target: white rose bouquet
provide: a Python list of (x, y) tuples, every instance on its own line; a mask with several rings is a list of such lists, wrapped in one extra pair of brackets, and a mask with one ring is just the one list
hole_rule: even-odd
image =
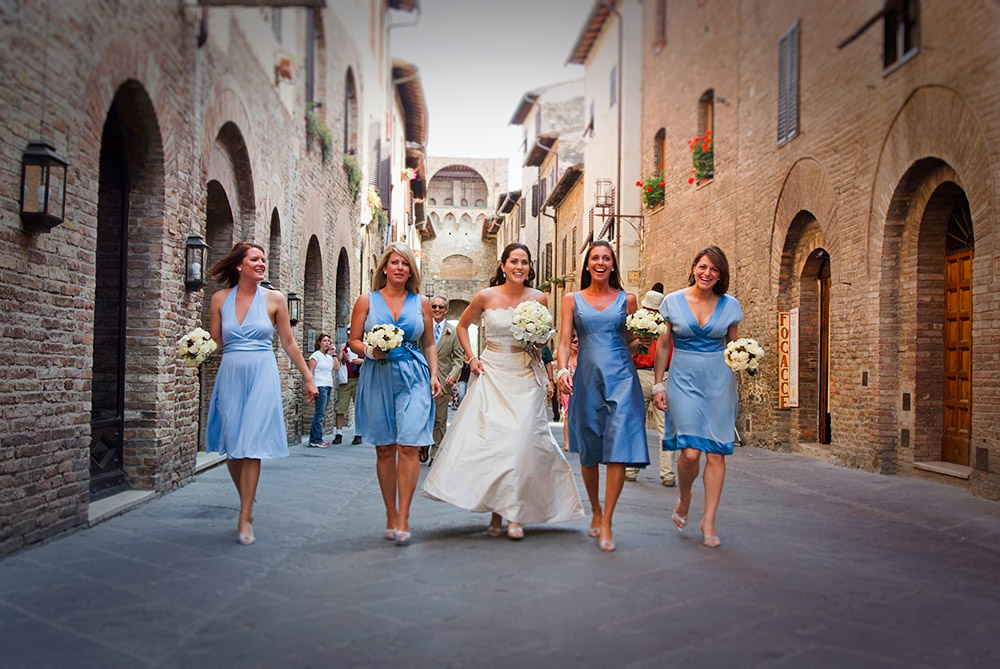
[(765, 351), (753, 338), (741, 338), (727, 344), (725, 351), (725, 362), (734, 372), (745, 371), (751, 376), (755, 374)]
[[(404, 339), (404, 334), (401, 329), (391, 324), (380, 324), (375, 326), (364, 335), (364, 342), (371, 347), (387, 352), (400, 346)], [(379, 364), (386, 364), (386, 360), (378, 359)]]
[(179, 355), (183, 363), (189, 366), (199, 366), (210, 359), (217, 348), (217, 344), (211, 337), (210, 333), (200, 327), (196, 327), (178, 340), (177, 347)]
[[(656, 339), (668, 329), (662, 315), (658, 312), (641, 308), (626, 317), (626, 328), (638, 338), (643, 339)], [(648, 348), (640, 344), (637, 352), (640, 354), (648, 353)]]
[(548, 309), (535, 300), (529, 300), (518, 304), (513, 310), (511, 332), (514, 338), (522, 342), (528, 352), (534, 354), (539, 345), (547, 341), (553, 332), (552, 317)]

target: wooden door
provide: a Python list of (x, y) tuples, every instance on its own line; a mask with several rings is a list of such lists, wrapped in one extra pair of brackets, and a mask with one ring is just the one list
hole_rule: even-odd
[(944, 387), (942, 453), (943, 461), (969, 466), (969, 450), (971, 419), (972, 307), (972, 270), (973, 250), (968, 249), (949, 254), (945, 258)]
[(829, 409), (829, 373), (830, 351), (830, 298), (831, 280), (827, 265), (825, 277), (819, 279), (820, 295), (820, 336), (818, 406), (818, 431), (819, 443), (826, 444), (831, 444), (831, 417)]

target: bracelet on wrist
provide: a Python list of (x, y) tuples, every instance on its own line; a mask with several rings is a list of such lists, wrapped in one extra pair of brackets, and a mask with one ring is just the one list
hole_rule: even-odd
[(375, 359), (373, 346), (366, 344), (364, 351), (365, 357), (371, 359)]
[(565, 374), (569, 373), (569, 369), (565, 368), (560, 368), (553, 375), (556, 382), (558, 382), (562, 375)]
[(478, 356), (474, 355), (470, 357), (467, 357), (465, 360), (466, 363), (471, 363), (472, 360), (478, 359)]
[(656, 383), (651, 386), (651, 391), (653, 394), (660, 393), (665, 393), (665, 383), (661, 382), (662, 383)]

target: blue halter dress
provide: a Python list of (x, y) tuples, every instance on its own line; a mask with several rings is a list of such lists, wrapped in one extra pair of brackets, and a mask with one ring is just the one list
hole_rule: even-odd
[(404, 344), (389, 352), (385, 365), (373, 360), (365, 360), (358, 378), (355, 419), (357, 424), (356, 433), (363, 435), (366, 442), (376, 445), (428, 446), (434, 443), (433, 432), (435, 409), (431, 394), (429, 367), (418, 345), (424, 330), (424, 317), (419, 294), (408, 293), (398, 319), (394, 318), (381, 293), (373, 290), (369, 295), (369, 307), (365, 325), (366, 332), (381, 324), (392, 324), (404, 331)]
[(570, 451), (579, 453), (581, 465), (590, 466), (605, 463), (625, 463), (636, 468), (649, 465), (643, 393), (625, 338), (625, 321), (627, 314), (626, 292), (622, 291), (603, 311), (597, 310), (578, 294), (574, 294), (573, 323), (579, 339), (578, 362), (573, 378), (573, 391), (569, 401), (569, 425)]
[(741, 322), (743, 317), (741, 307), (737, 299), (729, 295), (720, 296), (714, 311), (704, 326), (699, 326), (682, 289), (666, 295), (659, 310), (671, 326), (674, 349), (666, 385), (667, 408), (662, 450), (691, 448), (710, 453), (732, 455), (734, 448), (735, 424), (737, 416), (737, 387), (736, 376), (725, 363), (726, 334), (730, 326)]
[(222, 358), (213, 389), (206, 428), (206, 447), (208, 451), (217, 451), (232, 459), (250, 458), (267, 459), (288, 456), (287, 435), (282, 405), (280, 377), (272, 345), (274, 327), (267, 312), (266, 297), (259, 285), (242, 324), (238, 322), (235, 311), (237, 288), (231, 289), (223, 304), (221, 313), (222, 335)]

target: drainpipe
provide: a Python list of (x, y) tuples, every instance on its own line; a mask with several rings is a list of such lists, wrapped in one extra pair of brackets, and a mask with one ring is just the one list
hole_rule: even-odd
[(620, 257), (620, 231), (621, 175), (622, 123), (622, 108), (623, 104), (622, 91), (623, 74), (622, 70), (623, 56), (623, 18), (620, 12), (616, 9), (615, 4), (607, 0), (601, 0), (601, 5), (605, 6), (616, 16), (618, 25), (618, 65), (617, 98), (618, 112), (617, 145), (616, 201), (615, 228), (615, 246), (616, 256)]

